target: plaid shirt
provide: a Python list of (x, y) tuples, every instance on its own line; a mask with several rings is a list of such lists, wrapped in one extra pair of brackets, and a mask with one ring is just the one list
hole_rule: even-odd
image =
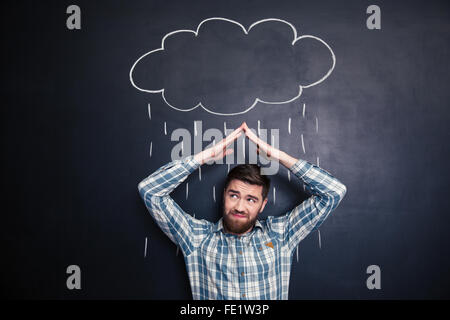
[(240, 237), (224, 232), (222, 218), (216, 224), (203, 219), (196, 219), (182, 209), (169, 195), (181, 183), (201, 165), (192, 155), (183, 159), (173, 161), (163, 166), (139, 183), (138, 189), (150, 213), (164, 233), (182, 250), (190, 281), (193, 299), (288, 299), (290, 273), (293, 254), (298, 244), (312, 231), (318, 228), (327, 217), (338, 205), (346, 193), (346, 186), (326, 171), (304, 160), (298, 160), (289, 170), (305, 183), (305, 188), (313, 195), (282, 216), (270, 216), (263, 220), (257, 220), (253, 230)]

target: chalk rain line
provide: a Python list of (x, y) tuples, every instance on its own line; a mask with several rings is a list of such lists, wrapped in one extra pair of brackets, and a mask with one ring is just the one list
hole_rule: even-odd
[(149, 120), (151, 120), (151, 107), (149, 102), (148, 104), (148, 110)]
[(320, 230), (318, 230), (318, 235), (319, 245), (320, 250), (321, 248), (321, 237)]
[(164, 134), (167, 135), (167, 126), (165, 121), (164, 124)]
[(152, 142), (151, 140), (150, 147), (149, 156), (152, 157)]
[(273, 187), (273, 195), (274, 205), (276, 201), (276, 189), (277, 188)]
[(145, 241), (144, 254), (144, 258), (146, 258), (147, 254), (147, 245), (148, 241), (147, 237), (145, 237)]
[(187, 182), (186, 185), (186, 201), (188, 198), (189, 185)]
[(301, 134), (301, 140), (303, 153), (306, 154), (304, 142), (303, 134)]

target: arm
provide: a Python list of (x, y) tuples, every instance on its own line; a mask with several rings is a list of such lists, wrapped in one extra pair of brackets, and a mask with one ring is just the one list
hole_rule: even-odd
[(146, 207), (160, 228), (175, 244), (179, 245), (184, 255), (189, 255), (203, 238), (210, 226), (206, 220), (201, 220), (195, 219), (184, 211), (169, 195), (176, 187), (186, 180), (188, 176), (200, 166), (192, 155), (181, 160), (175, 160), (161, 167), (139, 183), (138, 188), (141, 197), (144, 201)]
[(175, 243), (179, 245), (182, 250), (184, 255), (187, 256), (195, 250), (209, 231), (212, 224), (208, 221), (195, 219), (184, 211), (181, 208), (169, 195), (176, 187), (186, 180), (189, 175), (206, 161), (218, 159), (234, 151), (226, 148), (241, 134), (242, 126), (221, 141), (216, 145), (201, 152), (193, 156), (189, 156), (181, 160), (175, 160), (161, 167), (155, 172), (139, 183), (138, 188), (140, 194), (148, 210), (164, 233)]
[(328, 216), (338, 205), (345, 195), (347, 190), (346, 186), (328, 172), (323, 169), (304, 160), (294, 158), (284, 152), (279, 150), (264, 142), (245, 126), (244, 129), (246, 134), (258, 147), (258, 152), (273, 160), (278, 161), (288, 168), (292, 173), (303, 181), (307, 190), (313, 195), (309, 198), (284, 215), (277, 217), (271, 217), (268, 221), (273, 231), (278, 234), (283, 242), (285, 242), (290, 250), (294, 249), (298, 244), (302, 240), (312, 231), (318, 228)]
[(302, 240), (311, 232), (317, 229), (325, 220), (333, 210), (335, 210), (345, 195), (347, 190), (346, 186), (328, 172), (321, 168), (304, 160), (299, 160), (288, 169), (303, 181), (307, 190), (311, 196), (286, 214), (272, 219), (272, 226), (280, 233), (282, 238), (287, 244), (289, 249), (293, 250), (298, 244)]

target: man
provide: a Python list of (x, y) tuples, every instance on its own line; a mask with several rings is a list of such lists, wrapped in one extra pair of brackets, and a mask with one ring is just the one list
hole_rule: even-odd
[[(318, 228), (327, 217), (338, 205), (346, 193), (346, 186), (326, 171), (304, 160), (294, 158), (264, 142), (251, 131), (244, 122), (240, 127), (216, 145), (192, 156), (166, 164), (141, 182), (138, 188), (147, 208), (162, 230), (183, 252), (194, 300), (205, 299), (287, 299), (292, 258), (296, 246), (312, 231)], [(258, 152), (262, 152), (269, 158), (283, 164), (295, 175), (302, 180), (312, 196), (284, 215), (278, 216), (270, 216), (263, 220), (256, 219), (266, 205), (270, 181), (267, 176), (261, 176), (257, 165), (238, 165), (229, 172), (223, 194), (223, 217), (215, 224), (205, 220), (196, 219), (182, 210), (169, 194), (201, 165), (208, 161), (220, 159), (234, 151), (226, 148), (243, 133), (258, 146)]]

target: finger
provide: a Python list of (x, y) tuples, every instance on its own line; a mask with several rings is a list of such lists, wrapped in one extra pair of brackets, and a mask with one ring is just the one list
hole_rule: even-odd
[(233, 153), (233, 149), (226, 149), (222, 151), (216, 154), (216, 155), (213, 159), (212, 157), (212, 161), (220, 160), (221, 159), (232, 153)]
[(272, 160), (271, 155), (271, 153), (269, 152), (267, 152), (259, 150), (258, 155), (261, 156), (262, 156), (268, 160)]
[(227, 147), (231, 145), (238, 137), (242, 135), (243, 131), (243, 129), (242, 124), (240, 127), (235, 130), (226, 137), (224, 138), (217, 144), (216, 145), (217, 148)]
[(235, 151), (232, 149), (227, 149), (225, 153), (225, 157), (226, 156), (233, 153)]
[(235, 139), (244, 133), (244, 132), (242, 128), (238, 128), (240, 129), (236, 129), (238, 130), (236, 131), (231, 135), (228, 137), (226, 138)]
[(259, 140), (259, 138), (251, 129), (247, 128), (245, 131), (245, 133), (250, 139), (255, 140)]
[[(220, 142), (221, 143), (216, 144), (213, 149), (214, 149), (215, 154), (222, 153), (224, 153), (228, 146), (232, 144), (234, 140), (235, 139), (232, 139), (228, 141), (224, 139)], [(236, 138), (242, 134), (243, 133), (239, 133)]]
[(242, 135), (242, 133), (244, 132), (240, 131), (238, 132), (233, 135), (228, 136), (225, 140), (224, 143), (224, 145), (228, 147), (231, 144), (238, 138)]
[(266, 143), (257, 136), (250, 130), (248, 130), (247, 132), (246, 130), (246, 135), (247, 135), (249, 139), (259, 146), (261, 149), (266, 150), (268, 149), (268, 144)]
[(229, 134), (229, 136), (237, 133), (238, 132), (243, 130), (243, 124), (242, 124), (233, 131)]
[(242, 134), (243, 130), (244, 132), (242, 125), (240, 127), (236, 129), (225, 138), (226, 139), (232, 139), (237, 136), (241, 134)]

